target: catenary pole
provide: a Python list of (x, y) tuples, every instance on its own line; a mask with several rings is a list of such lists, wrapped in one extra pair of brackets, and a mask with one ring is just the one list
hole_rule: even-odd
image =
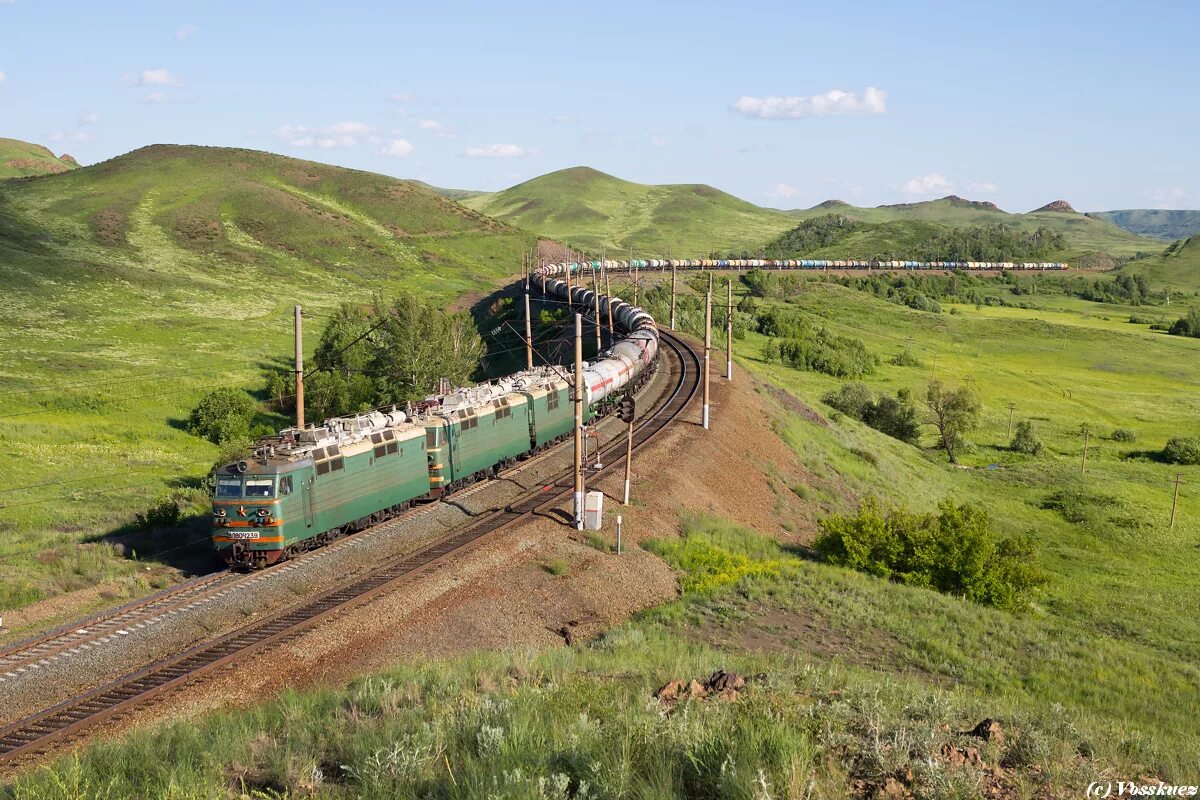
[(676, 303), (677, 281), (677, 271), (675, 261), (672, 259), (671, 267), (672, 271), (671, 284), (670, 324), (670, 328), (673, 332), (676, 328)]
[(732, 291), (732, 277), (727, 281), (727, 311), (726, 328), (727, 360), (726, 377), (728, 381), (732, 381), (733, 375), (733, 360), (732, 356), (733, 338), (733, 314)]
[(712, 311), (711, 273), (710, 275), (710, 288), (706, 295), (705, 318), (704, 361), (702, 416), (702, 425), (705, 430), (710, 429), (710, 392)]
[(584, 529), (584, 506), (585, 488), (584, 484), (583, 421), (584, 388), (583, 371), (582, 322), (582, 314), (575, 313), (575, 359), (574, 382), (574, 442), (575, 446), (574, 483), (574, 527), (578, 530)]
[(302, 305), (295, 305), (295, 377), (296, 389), (295, 393), (296, 407), (296, 426), (302, 429), (305, 425), (304, 411), (303, 358), (302, 315)]
[(524, 297), (525, 323), (525, 339), (527, 362), (527, 370), (532, 370), (534, 365), (534, 359), (532, 343), (532, 333), (531, 302), (529, 289), (527, 285)]
[(592, 272), (594, 301), (594, 316), (595, 328), (596, 350), (597, 355), (602, 352), (603, 348), (602, 341), (602, 329), (600, 303), (599, 281), (598, 270), (593, 268)]

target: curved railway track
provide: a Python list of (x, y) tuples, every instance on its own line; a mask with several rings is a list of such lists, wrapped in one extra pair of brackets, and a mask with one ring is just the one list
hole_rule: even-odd
[[(499, 531), (534, 516), (547, 513), (572, 493), (572, 473), (564, 471), (547, 484), (523, 495), (501, 510), (485, 513), (445, 537), (413, 553), (396, 556), (363, 575), (296, 604), (272, 616), (169, 657), (0, 729), (0, 764), (27, 757), (35, 757), (100, 722), (117, 718), (138, 706), (232, 662), (283, 643), (345, 611), (366, 602), (452, 556), (463, 552)], [(637, 451), (685, 411), (700, 387), (702, 358), (695, 348), (674, 335), (661, 330), (662, 354), (670, 351), (671, 389), (635, 426), (633, 447)], [(603, 447), (605, 472), (623, 465), (623, 436)]]

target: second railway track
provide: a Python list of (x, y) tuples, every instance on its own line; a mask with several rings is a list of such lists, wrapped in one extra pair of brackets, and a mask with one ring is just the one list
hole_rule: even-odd
[[(345, 610), (368, 601), (456, 553), (460, 553), (493, 534), (557, 505), (570, 492), (569, 473), (563, 473), (548, 483), (549, 493), (544, 487), (524, 494), (501, 510), (485, 513), (456, 531), (415, 552), (391, 558), (365, 574), (298, 603), (274, 615), (164, 659), (0, 729), (0, 763), (24, 757), (37, 756), (95, 724), (121, 716), (142, 703), (201, 676), (214, 669), (286, 641)], [(661, 337), (674, 382), (667, 394), (634, 428), (634, 450), (638, 449), (680, 416), (695, 396), (700, 384), (701, 358), (690, 344), (663, 330)], [(624, 463), (619, 441), (604, 448), (609, 464), (601, 473)], [(188, 598), (172, 595), (163, 601), (174, 605), (187, 603)]]

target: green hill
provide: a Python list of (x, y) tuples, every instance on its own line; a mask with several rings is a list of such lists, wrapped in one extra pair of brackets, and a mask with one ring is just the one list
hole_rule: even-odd
[(544, 175), (500, 192), (465, 199), (465, 204), (496, 218), (587, 249), (617, 254), (633, 250), (648, 255), (694, 256), (757, 247), (795, 224), (784, 212), (762, 208), (706, 185), (691, 184), (654, 186), (625, 181), (587, 167), (576, 167)]
[(1131, 261), (1122, 267), (1122, 271), (1131, 274), (1143, 274), (1154, 284), (1192, 291), (1200, 291), (1200, 234), (1173, 243), (1160, 254), (1147, 258)]
[(62, 173), (80, 167), (74, 158), (67, 154), (57, 157), (47, 147), (14, 139), (0, 138), (0, 179)]
[(1142, 236), (1170, 241), (1186, 238), (1200, 233), (1200, 210), (1128, 209), (1088, 213), (1089, 216), (1109, 222), (1123, 229)]
[(413, 183), (423, 187), (434, 193), (451, 200), (459, 202), (488, 193), (478, 190), (456, 189), (439, 187), (420, 181), (414, 180)]
[(411, 293), (446, 300), (492, 286), (500, 276), (516, 273), (534, 238), (406, 181), (247, 150), (159, 145), (148, 147), (96, 165), (42, 178), (0, 182), (0, 349), (6, 354), (0, 376), (0, 471), (6, 478), (0, 506), (0, 607), (60, 590), (36, 556), (52, 543), (111, 531), (179, 485), (205, 473), (217, 456), (216, 447), (182, 431), (181, 421), (204, 393), (221, 385), (257, 389), (263, 367), (290, 358), (293, 304), (303, 304), (308, 321), (308, 347), (315, 346), (323, 315), (343, 302), (368, 303), (373, 293)]
[[(937, 200), (866, 208), (854, 206), (836, 201), (827, 201), (811, 208), (786, 212), (792, 217), (803, 220), (827, 215), (832, 211), (858, 221), (870, 223), (931, 223), (947, 226), (982, 225), (1000, 223), (1030, 234), (1043, 226), (1055, 232), (1062, 233), (1067, 240), (1067, 256), (1075, 256), (1089, 252), (1100, 252), (1115, 256), (1127, 256), (1158, 251), (1162, 244), (1126, 231), (1103, 219), (1098, 219), (1069, 210), (1039, 210), (1026, 213), (1008, 213), (985, 201), (972, 201), (951, 195)], [(839, 251), (829, 256), (854, 256), (859, 254)], [(887, 234), (877, 234), (876, 241), (891, 239)], [(901, 236), (896, 240), (902, 244), (905, 237)], [(897, 232), (908, 230), (904, 225)]]

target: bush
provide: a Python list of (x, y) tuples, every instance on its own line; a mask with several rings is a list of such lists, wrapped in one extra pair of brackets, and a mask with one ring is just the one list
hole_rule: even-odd
[(168, 528), (175, 527), (180, 521), (182, 514), (178, 496), (173, 495), (163, 499), (145, 511), (137, 512), (134, 519), (135, 525), (140, 528)]
[(1110, 438), (1114, 441), (1123, 442), (1127, 443), (1136, 441), (1138, 435), (1133, 430), (1121, 428), (1118, 428), (1113, 431)]
[(1042, 443), (1038, 438), (1033, 423), (1027, 420), (1021, 420), (1016, 424), (1015, 431), (1010, 443), (1010, 449), (1017, 452), (1035, 456), (1041, 454), (1044, 448)]
[(1185, 317), (1179, 319), (1170, 327), (1169, 332), (1173, 335), (1188, 336), (1200, 338), (1200, 310), (1196, 309), (1192, 309)]
[(902, 583), (929, 588), (1007, 610), (1018, 610), (1027, 606), (1029, 593), (1045, 580), (1036, 562), (1036, 546), (1030, 537), (1023, 535), (1000, 539), (992, 530), (986, 510), (969, 504), (957, 505), (948, 498), (939, 505), (938, 513), (913, 513), (898, 509), (884, 511), (875, 499), (868, 499), (855, 517), (834, 515), (820, 521), (822, 532), (813, 545), (829, 562)]
[(873, 404), (873, 396), (869, 387), (861, 382), (853, 382), (842, 385), (838, 390), (827, 393), (822, 399), (828, 405), (857, 420), (863, 420), (868, 407)]
[(256, 403), (245, 391), (226, 387), (214, 390), (203, 397), (189, 415), (188, 431), (194, 435), (201, 436), (216, 444), (224, 444), (248, 438), (251, 420), (256, 412)]
[(1163, 459), (1169, 463), (1184, 465), (1200, 465), (1200, 437), (1173, 437), (1167, 443), (1162, 452)]
[(923, 364), (915, 353), (914, 354), (910, 348), (906, 348), (892, 358), (889, 363), (895, 366), (908, 367), (922, 367)]

